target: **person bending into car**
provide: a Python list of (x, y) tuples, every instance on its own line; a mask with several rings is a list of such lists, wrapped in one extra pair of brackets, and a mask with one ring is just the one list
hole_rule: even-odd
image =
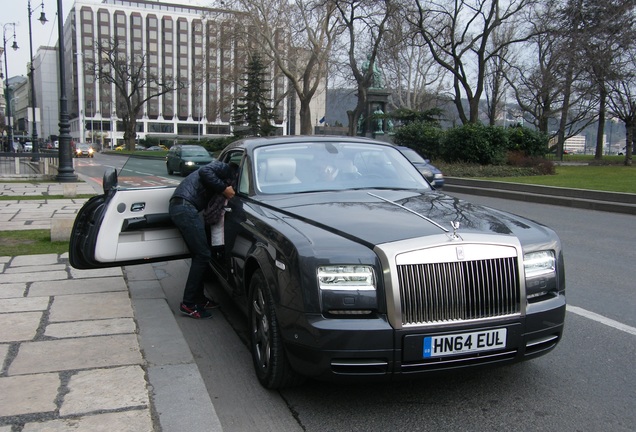
[(191, 264), (180, 308), (181, 313), (197, 319), (211, 318), (212, 314), (208, 310), (219, 306), (214, 300), (207, 299), (204, 294), (204, 276), (211, 259), (211, 251), (207, 237), (205, 223), (201, 213), (215, 195), (222, 194), (225, 198), (230, 199), (235, 196), (235, 190), (231, 185), (237, 171), (236, 165), (215, 160), (191, 173), (183, 180), (175, 190), (170, 200), (169, 211), (170, 217), (179, 230), (192, 256)]

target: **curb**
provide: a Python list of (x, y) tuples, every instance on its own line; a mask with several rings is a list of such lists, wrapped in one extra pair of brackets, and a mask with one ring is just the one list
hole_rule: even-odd
[(539, 203), (584, 209), (636, 215), (636, 194), (612, 192), (522, 184), (451, 177), (446, 177), (443, 192), (452, 192)]

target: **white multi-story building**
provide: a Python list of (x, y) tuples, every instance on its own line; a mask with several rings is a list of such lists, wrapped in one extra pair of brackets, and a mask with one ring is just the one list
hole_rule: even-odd
[[(94, 71), (86, 66), (97, 59), (97, 41), (115, 40), (124, 41), (129, 58), (145, 55), (148, 73), (158, 76), (174, 77), (187, 82), (187, 86), (147, 101), (137, 123), (137, 137), (141, 139), (150, 137), (172, 142), (177, 140), (220, 137), (232, 134), (231, 114), (238, 98), (246, 63), (246, 44), (238, 42), (234, 36), (240, 23), (236, 14), (230, 11), (144, 0), (105, 0), (101, 3), (87, 0), (76, 0), (64, 25), (65, 51), (63, 56), (65, 64), (70, 66), (65, 73), (71, 131), (71, 135), (75, 141), (101, 142), (107, 147), (116, 145), (123, 137), (123, 127), (117, 113), (117, 93), (113, 85), (98, 79)], [(279, 134), (295, 134), (300, 129), (295, 97), (289, 96), (287, 79), (277, 69), (271, 69), (269, 78), (271, 83), (271, 98), (275, 101), (274, 120)], [(311, 113), (324, 113), (326, 91), (322, 91), (314, 99)]]

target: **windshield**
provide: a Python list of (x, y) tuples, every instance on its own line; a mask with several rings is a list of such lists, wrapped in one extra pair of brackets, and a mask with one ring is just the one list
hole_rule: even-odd
[(411, 162), (416, 163), (427, 163), (427, 162), (420, 154), (413, 150), (408, 148), (401, 148), (400, 150)]
[(209, 153), (203, 148), (199, 149), (196, 148), (192, 149), (183, 149), (182, 153), (182, 157), (210, 157)]
[(258, 148), (254, 153), (254, 170), (257, 190), (265, 194), (313, 192), (323, 190), (337, 190), (379, 188), (402, 189), (431, 189), (422, 176), (400, 152), (392, 146), (351, 142), (309, 142), (271, 145)]

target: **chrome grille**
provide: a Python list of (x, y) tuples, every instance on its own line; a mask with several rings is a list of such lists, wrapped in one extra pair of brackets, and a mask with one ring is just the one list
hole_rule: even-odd
[(397, 265), (403, 326), (477, 319), (509, 315), (520, 312), (520, 287), (518, 266), (515, 257), (482, 260), (425, 264)]

